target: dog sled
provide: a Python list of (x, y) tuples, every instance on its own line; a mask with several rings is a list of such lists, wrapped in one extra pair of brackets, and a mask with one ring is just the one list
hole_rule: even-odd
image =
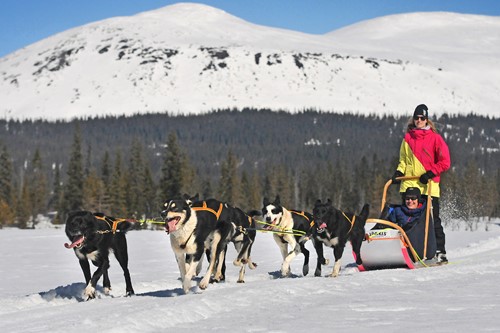
[[(434, 258), (436, 251), (436, 242), (434, 230), (434, 226), (431, 214), (432, 200), (430, 195), (427, 196), (426, 208), (425, 212), (409, 229), (405, 230), (397, 224), (386, 220), (389, 214), (389, 210), (398, 205), (391, 205), (386, 202), (387, 193), (388, 189), (392, 183), (391, 179), (384, 185), (381, 207), (381, 213), (380, 218), (374, 219), (367, 219), (365, 227), (366, 234), (360, 252), (362, 264), (358, 265), (358, 269), (362, 271), (393, 268), (407, 268), (412, 269), (431, 266), (438, 264)], [(399, 177), (398, 180), (418, 179), (420, 177)], [(433, 182), (429, 181), (429, 194)]]

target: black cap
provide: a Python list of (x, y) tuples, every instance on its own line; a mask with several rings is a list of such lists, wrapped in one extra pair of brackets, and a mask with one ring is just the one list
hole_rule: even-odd
[(410, 187), (408, 188), (407, 188), (403, 196), (405, 198), (409, 196), (413, 196), (418, 198), (419, 199), (420, 199), (421, 193), (419, 189), (420, 188), (414, 187)]
[(428, 107), (424, 104), (419, 104), (415, 109), (413, 116), (414, 118), (419, 116), (423, 117), (427, 119), (428, 117)]

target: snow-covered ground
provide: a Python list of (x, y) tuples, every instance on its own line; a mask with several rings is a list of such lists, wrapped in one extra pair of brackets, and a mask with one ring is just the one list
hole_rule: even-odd
[[(122, 297), (125, 291), (123, 274), (115, 258), (111, 260), (110, 277), (113, 289), (110, 296), (103, 295), (101, 287), (97, 299), (86, 302), (82, 301), (83, 277), (75, 254), (62, 245), (67, 241), (63, 229), (44, 229), (30, 230), (0, 229), (0, 332), (208, 332), (327, 332), (500, 332), (500, 326), (497, 319), (500, 306), (500, 221), (496, 220), (487, 231), (447, 231), (447, 243), (450, 265), (415, 270), (399, 269), (364, 272), (358, 272), (348, 246), (339, 278), (313, 277), (316, 255), (312, 250), (310, 275), (303, 277), (301, 271), (303, 256), (299, 255), (292, 263), (293, 278), (276, 278), (281, 263), (279, 251), (270, 234), (259, 233), (253, 249), (252, 259), (260, 265), (254, 270), (247, 270), (245, 285), (237, 283), (237, 268), (231, 265), (234, 249), (228, 254), (227, 282), (211, 285), (204, 292), (193, 286), (191, 294), (183, 295), (177, 265), (166, 234), (162, 231), (133, 231), (128, 233), (129, 255), (129, 266), (136, 295), (132, 297)], [(324, 276), (332, 271), (332, 264), (323, 269)], [(332, 251), (328, 250), (324, 253), (333, 261)]]

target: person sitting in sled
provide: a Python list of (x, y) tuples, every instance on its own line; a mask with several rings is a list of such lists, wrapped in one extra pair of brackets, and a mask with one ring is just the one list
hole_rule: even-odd
[[(419, 180), (405, 180), (401, 183), (400, 190), (403, 194), (408, 187), (416, 187), (420, 189), (423, 198), (426, 199), (428, 194), (432, 196), (432, 210), (437, 247), (436, 258), (440, 263), (447, 263), (445, 244), (445, 234), (441, 223), (440, 212), (440, 204), (439, 200), (440, 194), (440, 178), (441, 174), (450, 168), (451, 163), (449, 149), (442, 136), (438, 134), (433, 122), (429, 118), (427, 105), (421, 104), (415, 108), (412, 118), (408, 122), (407, 131), (400, 147), (400, 154), (398, 167), (392, 178), (392, 182), (396, 184), (401, 182), (395, 178), (403, 176), (419, 176)], [(433, 180), (432, 189), (432, 193), (428, 193), (428, 185), (429, 180)]]
[(426, 209), (426, 202), (421, 203), (421, 194), (419, 189), (415, 187), (409, 187), (406, 191), (403, 196), (404, 203), (395, 207), (391, 208), (387, 219), (392, 222), (397, 224), (402, 227), (405, 231), (410, 229), (420, 218), (425, 213)]

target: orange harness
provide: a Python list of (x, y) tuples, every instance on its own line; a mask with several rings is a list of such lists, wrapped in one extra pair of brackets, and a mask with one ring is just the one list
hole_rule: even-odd
[[(114, 218), (116, 219), (110, 219), (110, 218), (106, 216), (102, 216), (96, 215), (94, 213), (94, 217), (100, 220), (102, 220), (106, 222), (110, 228), (110, 230), (101, 231), (97, 231), (98, 233), (103, 234), (111, 232), (114, 234), (117, 232), (120, 232), (117, 229), (119, 223), (128, 221), (130, 220), (120, 218), (120, 219)], [(112, 226), (111, 224), (110, 222), (112, 222)]]
[(351, 226), (348, 232), (348, 234), (350, 233), (354, 225), (355, 219), (356, 219), (356, 215), (353, 215), (353, 216), (352, 220), (348, 218), (348, 216), (343, 212), (342, 211), (343, 216), (351, 223)]
[(207, 211), (213, 213), (216, 217), (218, 221), (219, 219), (223, 209), (223, 205), (221, 202), (218, 211), (216, 211), (213, 209), (207, 206), (206, 202), (204, 200), (203, 203), (202, 207), (192, 207), (192, 210), (197, 211)]

